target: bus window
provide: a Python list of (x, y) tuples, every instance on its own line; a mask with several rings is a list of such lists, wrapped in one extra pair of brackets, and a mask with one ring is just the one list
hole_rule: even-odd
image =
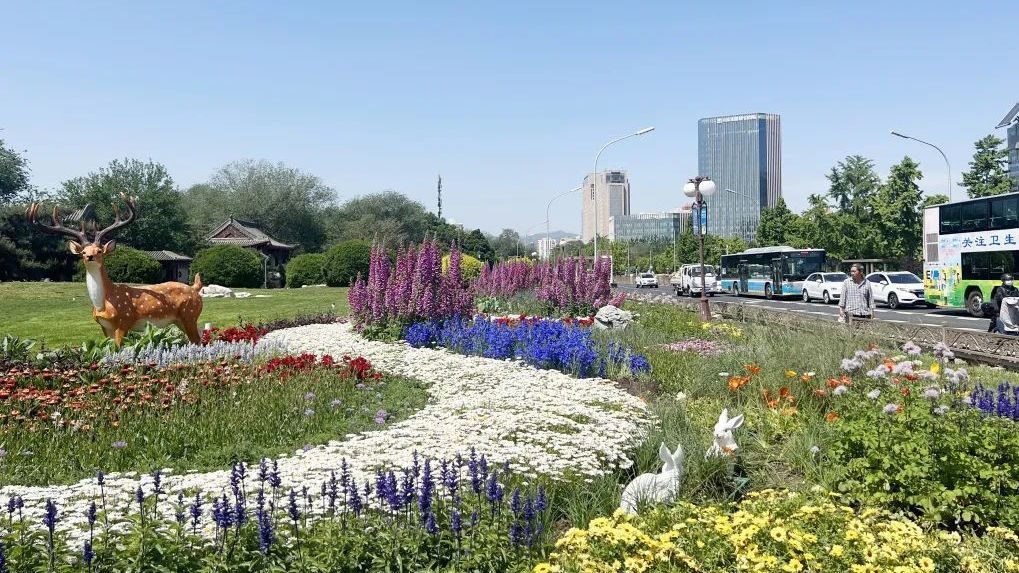
[(993, 199), (991, 202), (991, 209), (990, 228), (995, 230), (1012, 229), (1019, 227), (1019, 198), (1015, 197), (1006, 197), (1008, 198)]
[(951, 234), (960, 232), (959, 226), (961, 215), (961, 207), (957, 205), (949, 205), (947, 206), (942, 206), (939, 211), (940, 225), (940, 234)]
[(962, 205), (961, 221), (959, 227), (959, 232), (970, 232), (986, 230), (988, 227), (988, 203), (984, 200)]

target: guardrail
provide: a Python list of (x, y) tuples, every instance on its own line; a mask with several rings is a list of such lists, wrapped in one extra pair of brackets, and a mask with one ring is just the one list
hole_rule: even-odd
[[(858, 336), (878, 340), (887, 340), (901, 343), (912, 341), (923, 348), (932, 349), (940, 343), (948, 347), (960, 358), (981, 363), (1019, 369), (1019, 337), (977, 332), (947, 327), (937, 327), (885, 321), (879, 319), (850, 321), (846, 324), (805, 316), (801, 313), (734, 302), (711, 300), (711, 315), (742, 322), (765, 324), (776, 327), (819, 332), (843, 332), (850, 336)], [(699, 301), (695, 299), (681, 299), (674, 296), (627, 292), (628, 298), (645, 302), (673, 304), (693, 311), (699, 310)]]

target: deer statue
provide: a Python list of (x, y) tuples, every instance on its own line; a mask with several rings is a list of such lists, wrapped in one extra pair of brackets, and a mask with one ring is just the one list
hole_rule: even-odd
[(115, 242), (111, 240), (103, 244), (104, 237), (131, 223), (137, 214), (136, 199), (120, 193), (128, 208), (128, 216), (123, 220), (117, 205), (113, 205), (116, 220), (109, 226), (95, 232), (93, 241), (88, 241), (84, 221), (78, 230), (62, 225), (58, 208), (54, 206), (51, 226), (36, 220), (40, 205), (34, 202), (27, 211), (27, 218), (44, 232), (69, 236), (73, 239), (69, 244), (70, 252), (81, 257), (85, 268), (87, 289), (93, 308), (92, 315), (107, 337), (113, 337), (118, 348), (128, 331), (143, 329), (148, 323), (161, 328), (175, 323), (187, 336), (192, 343), (200, 343), (197, 321), (204, 305), (199, 293), (202, 286), (200, 276), (196, 273), (193, 286), (175, 282), (137, 287), (113, 283), (108, 276), (103, 259), (115, 250)]

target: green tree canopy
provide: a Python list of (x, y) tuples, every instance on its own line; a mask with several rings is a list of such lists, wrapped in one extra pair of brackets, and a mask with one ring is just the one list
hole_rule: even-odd
[(869, 214), (872, 200), (880, 185), (880, 178), (875, 171), (873, 161), (859, 155), (853, 155), (847, 157), (832, 168), (830, 173), (826, 176), (830, 183), (828, 194), (833, 200), (837, 209), (844, 213), (851, 212), (859, 219), (865, 218)]
[(775, 207), (762, 210), (760, 221), (757, 232), (756, 241), (759, 245), (766, 246), (784, 245), (797, 242), (795, 235), (797, 224), (798, 216), (789, 210), (784, 199), (780, 197), (777, 202)]
[(29, 190), (29, 170), (27, 160), (19, 153), (5, 144), (4, 140), (0, 139), (0, 207), (10, 202), (20, 193)]
[(127, 207), (119, 196), (121, 192), (138, 197), (136, 219), (129, 225), (120, 230), (117, 237), (121, 243), (142, 250), (160, 250), (165, 249), (189, 254), (195, 251), (196, 238), (183, 207), (181, 196), (164, 166), (151, 160), (144, 162), (134, 159), (112, 160), (106, 167), (95, 172), (63, 182), (62, 203), (61, 207), (65, 209), (76, 209), (92, 203), (97, 217), (97, 225), (101, 228), (112, 223), (114, 219), (113, 206), (114, 202), (123, 214)]
[(498, 236), (490, 240), (491, 245), (498, 259), (503, 260), (519, 255), (524, 256), (530, 255), (525, 246), (522, 242), (519, 233), (512, 229), (507, 229), (502, 230)]
[(923, 194), (917, 183), (923, 176), (916, 162), (906, 155), (900, 163), (892, 166), (889, 176), (878, 192), (875, 202), (875, 211), (883, 245), (883, 257), (915, 260), (920, 256)]
[(975, 142), (976, 150), (972, 159), (969, 164), (970, 170), (963, 173), (963, 180), (959, 185), (967, 189), (967, 193), (970, 198), (976, 198), (1008, 193), (1013, 189), (1013, 181), (1009, 178), (1007, 169), (1008, 155), (1008, 150), (1003, 147), (1004, 140), (990, 134)]
[(324, 209), (333, 203), (336, 194), (317, 177), (279, 163), (264, 161), (244, 160), (228, 164), (211, 177), (207, 183), (193, 186), (186, 193), (187, 210), (194, 226), (203, 236), (231, 216), (255, 222), (268, 234), (284, 242), (295, 243), (307, 251), (318, 251), (324, 246), (326, 239)]

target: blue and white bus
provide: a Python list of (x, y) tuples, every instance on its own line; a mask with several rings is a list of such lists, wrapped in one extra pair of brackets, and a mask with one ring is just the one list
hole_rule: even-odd
[(736, 296), (745, 295), (758, 295), (768, 298), (788, 296), (801, 296), (803, 289), (803, 282), (809, 274), (825, 270), (826, 254), (823, 249), (796, 249), (786, 246), (778, 246), (747, 249), (740, 253), (721, 256), (720, 273), (722, 290)]

